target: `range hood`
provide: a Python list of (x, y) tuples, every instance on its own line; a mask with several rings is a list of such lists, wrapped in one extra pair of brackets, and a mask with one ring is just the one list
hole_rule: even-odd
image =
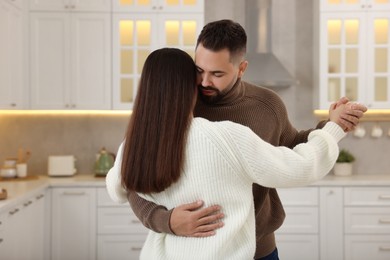
[(272, 2), (271, 0), (246, 0), (246, 15), (245, 28), (248, 36), (247, 49), (247, 54), (246, 59), (248, 60), (249, 64), (242, 79), (254, 84), (266, 87), (287, 87), (298, 83), (297, 82), (272, 52), (271, 26)]

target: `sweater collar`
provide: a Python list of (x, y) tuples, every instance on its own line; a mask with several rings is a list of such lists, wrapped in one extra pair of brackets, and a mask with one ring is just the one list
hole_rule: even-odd
[[(230, 90), (218, 99), (212, 102), (207, 102), (203, 101), (203, 103), (208, 104), (206, 105), (214, 106), (230, 104), (235, 103), (235, 102), (240, 100), (244, 95), (245, 93), (245, 89), (241, 79), (238, 79), (237, 81)], [(201, 98), (198, 99), (202, 100)]]

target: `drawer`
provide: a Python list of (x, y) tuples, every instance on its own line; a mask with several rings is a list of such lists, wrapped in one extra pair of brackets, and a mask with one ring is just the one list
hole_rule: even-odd
[(318, 201), (318, 188), (312, 187), (306, 187), (302, 188), (285, 188), (277, 189), (277, 191), (279, 195), (281, 201), (284, 206), (316, 206), (319, 204)]
[(111, 206), (129, 208), (129, 203), (127, 203), (119, 204), (115, 202), (110, 198), (106, 189), (107, 188), (98, 188), (97, 190), (97, 194), (98, 200), (97, 198), (98, 204), (98, 206)]
[(352, 208), (345, 208), (344, 212), (345, 214), (345, 232), (349, 234), (367, 233), (384, 234), (390, 234), (390, 208), (368, 207), (354, 207)]
[(362, 236), (351, 235), (347, 235), (345, 238), (345, 256), (346, 260), (365, 260), (369, 259), (382, 260), (390, 260), (390, 236), (376, 235), (370, 236), (366, 235)]
[(134, 214), (129, 207), (125, 208), (121, 207), (109, 207), (105, 208), (98, 208), (98, 234), (146, 234), (148, 231), (148, 229), (142, 225), (142, 224)]
[(344, 202), (345, 206), (390, 206), (390, 187), (349, 187), (344, 189)]
[(312, 260), (319, 259), (319, 239), (317, 235), (288, 235), (276, 234), (276, 242), (278, 249), (279, 259), (297, 260)]
[(144, 242), (146, 238), (146, 235), (99, 235), (98, 237), (97, 260), (107, 260), (111, 259), (116, 260), (121, 260), (138, 259)]
[(318, 234), (318, 207), (285, 207), (286, 218), (282, 226), (278, 229), (278, 233), (283, 234)]

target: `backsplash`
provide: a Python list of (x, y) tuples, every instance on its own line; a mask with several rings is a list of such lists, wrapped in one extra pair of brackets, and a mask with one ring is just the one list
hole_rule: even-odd
[(48, 155), (73, 155), (77, 158), (76, 165), (78, 174), (94, 174), (94, 165), (97, 154), (103, 146), (110, 152), (116, 153), (119, 145), (123, 139), (127, 126), (129, 115), (0, 115), (0, 166), (7, 157), (16, 157), (19, 147), (31, 149), (32, 155), (28, 163), (28, 174), (35, 175), (46, 175), (47, 171)]
[[(95, 115), (91, 116), (86, 115), (0, 115), (0, 165), (9, 157), (16, 157), (19, 147), (31, 149), (32, 156), (28, 163), (28, 175), (47, 175), (47, 161), (49, 155), (73, 155), (77, 158), (76, 165), (79, 174), (94, 174), (93, 170), (96, 153), (104, 146), (109, 151), (116, 153), (119, 145), (123, 139), (127, 126), (129, 115)], [(390, 174), (390, 137), (388, 133), (390, 126), (390, 122), (380, 122), (379, 126), (383, 129), (383, 135), (377, 139), (371, 136), (372, 128), (378, 123), (364, 122), (360, 125), (365, 129), (365, 136), (360, 138), (351, 133), (340, 142), (340, 147), (348, 149), (355, 155), (354, 174)], [(307, 128), (315, 125), (317, 121), (313, 120)]]

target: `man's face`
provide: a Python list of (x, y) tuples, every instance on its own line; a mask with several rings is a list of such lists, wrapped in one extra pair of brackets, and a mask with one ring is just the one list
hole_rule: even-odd
[(199, 91), (204, 100), (211, 102), (228, 92), (242, 75), (246, 67), (246, 62), (242, 62), (239, 64), (233, 64), (231, 60), (229, 51), (226, 49), (216, 52), (204, 48), (202, 44), (199, 44), (195, 53), (195, 61), (200, 79)]

